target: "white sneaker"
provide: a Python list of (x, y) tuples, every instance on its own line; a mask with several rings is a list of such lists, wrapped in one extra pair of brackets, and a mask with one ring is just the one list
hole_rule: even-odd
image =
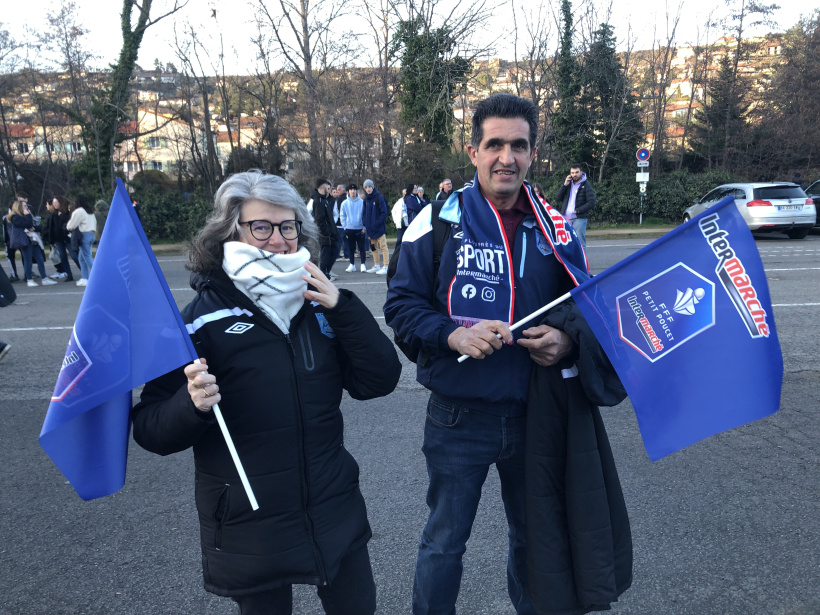
[(383, 266), (377, 271), (376, 272), (377, 275), (386, 275), (388, 272), (388, 268), (387, 266)]
[(374, 273), (378, 272), (380, 268), (379, 267), (378, 265), (375, 265), (369, 269), (366, 270), (367, 273)]
[(65, 275), (58, 272), (49, 276), (49, 278), (54, 279), (61, 279), (61, 276)]
[(57, 283), (55, 280), (47, 278), (44, 278), (42, 281), (42, 285), (56, 285)]
[(338, 275), (332, 272), (330, 272), (328, 278), (332, 281), (337, 279), (338, 277)]
[(37, 282), (32, 279), (28, 279), (30, 280), (27, 280), (27, 286), (30, 287), (35, 287), (39, 286)]
[(87, 286), (87, 280), (83, 278), (81, 278), (76, 282), (76, 286), (84, 287)]
[(353, 272), (356, 270), (355, 265), (351, 264), (344, 270), (347, 272)]
[(366, 265), (362, 264), (361, 267), (361, 272), (365, 272), (366, 274), (367, 270)]

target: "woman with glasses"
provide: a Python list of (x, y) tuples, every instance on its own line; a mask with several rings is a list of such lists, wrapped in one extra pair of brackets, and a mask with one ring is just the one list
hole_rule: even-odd
[[(198, 294), (182, 313), (202, 363), (184, 367), (147, 384), (133, 413), (134, 439), (147, 450), (165, 455), (193, 447), (196, 470), (196, 501), (199, 517), (205, 589), (235, 599), (243, 615), (292, 613), (292, 584), (314, 584), (326, 613), (338, 615), (375, 613), (375, 587), (367, 546), (371, 533), (358, 480), (358, 465), (343, 445), (343, 422), (340, 404), (344, 389), (355, 399), (369, 399), (390, 394), (397, 383), (401, 368), (393, 346), (363, 303), (350, 291), (337, 289), (316, 265), (318, 231), (298, 193), (283, 178), (249, 171), (230, 176), (216, 193), (214, 210), (191, 246), (188, 266), (194, 273), (192, 284)], [(253, 512), (211, 409), (218, 402), (260, 508)]]

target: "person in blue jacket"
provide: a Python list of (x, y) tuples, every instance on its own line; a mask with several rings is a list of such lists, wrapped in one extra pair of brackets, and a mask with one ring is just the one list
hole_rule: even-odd
[[(429, 516), (419, 544), (413, 592), (413, 615), (454, 614), (462, 573), (462, 560), (488, 470), (494, 463), (500, 477), (502, 497), (509, 527), (508, 592), (517, 614), (536, 615), (528, 595), (527, 546), (525, 539), (525, 427), (529, 377), (533, 364), (551, 366), (574, 351), (571, 339), (562, 330), (534, 323), (513, 334), (510, 325), (558, 297), (589, 277), (585, 254), (571, 225), (555, 210), (537, 198), (524, 180), (536, 153), (538, 111), (530, 101), (502, 93), (481, 102), (475, 110), (469, 155), (478, 172), (472, 182), (448, 197), (439, 217), (451, 226), (438, 269), (434, 274), (431, 206), (424, 208), (406, 230), (395, 276), (391, 279), (384, 309), (386, 322), (401, 340), (420, 349), (416, 380), (430, 390), (423, 444), (429, 479), (427, 498)], [(465, 364), (456, 361), (462, 353), (471, 357)]]
[[(369, 238), (374, 264), (367, 272), (386, 276), (390, 257), (387, 244), (385, 223), (388, 213), (387, 203), (384, 198), (375, 187), (372, 179), (366, 179), (363, 184), (366, 194), (364, 202), (363, 222)], [(382, 258), (382, 267), (379, 266), (379, 253)]]
[(417, 215), (419, 214), (423, 207), (422, 202), (417, 193), (417, 189), (416, 185), (411, 183), (407, 187), (405, 191), (404, 201), (408, 219), (408, 224), (412, 222)]

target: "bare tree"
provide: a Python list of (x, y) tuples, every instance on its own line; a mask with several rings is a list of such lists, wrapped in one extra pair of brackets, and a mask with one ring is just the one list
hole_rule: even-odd
[[(209, 58), (206, 45), (202, 43), (196, 30), (191, 23), (185, 23), (183, 35), (187, 38), (182, 39), (175, 27), (174, 45), (176, 54), (182, 65), (182, 72), (188, 85), (187, 96), (189, 113), (188, 122), (191, 133), (192, 152), (194, 159), (200, 161), (201, 176), (205, 183), (209, 196), (215, 194), (218, 180), (221, 175), (215, 144), (215, 136), (211, 127), (210, 94), (211, 86), (203, 62)], [(200, 153), (200, 147), (195, 119), (193, 113), (193, 97), (192, 86), (196, 87), (196, 94), (201, 98), (202, 104), (201, 129), (204, 135), (201, 146), (205, 153)]]
[[(515, 42), (514, 47), (515, 84), (516, 92), (519, 96), (526, 95), (538, 108), (542, 120), (538, 146), (539, 156), (531, 168), (531, 175), (542, 176), (548, 172), (551, 166), (551, 127), (555, 101), (555, 51), (558, 43), (552, 28), (556, 15), (548, 16), (543, 4), (526, 9), (523, 1), (518, 10), (514, 5), (512, 13)], [(518, 15), (520, 9), (524, 21), (523, 43), (523, 57), (518, 57), (518, 44), (519, 36)]]
[(687, 144), (687, 140), (692, 123), (694, 106), (698, 100), (699, 93), (705, 84), (711, 57), (709, 42), (710, 30), (714, 13), (710, 13), (706, 20), (704, 40), (706, 41), (706, 45), (701, 45), (701, 31), (698, 27), (695, 41), (691, 63), (687, 63), (687, 68), (689, 80), (689, 88), (690, 92), (682, 128), (677, 169), (682, 170), (684, 163)]
[(644, 94), (649, 114), (645, 129), (653, 135), (652, 156), (655, 163), (649, 171), (656, 177), (660, 172), (665, 149), (667, 134), (667, 126), (666, 109), (669, 102), (670, 86), (675, 74), (672, 62), (677, 52), (676, 34), (681, 15), (683, 4), (679, 3), (674, 14), (670, 14), (668, 7), (665, 17), (665, 31), (660, 38), (656, 29), (653, 39), (653, 45), (646, 55), (646, 67), (642, 90)]
[(278, 6), (282, 13), (271, 13), (265, 0), (257, 0), (257, 19), (269, 25), (286, 63), (287, 70), (293, 73), (303, 88), (304, 96), (303, 107), (308, 131), (309, 175), (319, 174), (324, 167), (322, 156), (323, 150), (317, 118), (321, 105), (321, 91), (320, 82), (328, 68), (346, 54), (348, 48), (345, 44), (352, 42), (349, 37), (338, 36), (332, 31), (336, 21), (344, 12), (347, 0), (278, 0)]

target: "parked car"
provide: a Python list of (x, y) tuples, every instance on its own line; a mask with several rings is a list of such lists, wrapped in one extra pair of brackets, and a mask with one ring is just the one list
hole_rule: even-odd
[(683, 221), (686, 222), (708, 208), (728, 196), (733, 196), (738, 209), (751, 230), (760, 232), (783, 231), (792, 239), (801, 239), (807, 237), (809, 230), (816, 224), (816, 208), (814, 202), (798, 185), (788, 182), (779, 183), (743, 183), (722, 185), (709, 192), (694, 204), (684, 211)]
[[(815, 210), (820, 204), (820, 180), (816, 181), (807, 188), (806, 191), (808, 197), (813, 199), (815, 206)], [(820, 219), (818, 219), (815, 224), (815, 226), (820, 226)]]

